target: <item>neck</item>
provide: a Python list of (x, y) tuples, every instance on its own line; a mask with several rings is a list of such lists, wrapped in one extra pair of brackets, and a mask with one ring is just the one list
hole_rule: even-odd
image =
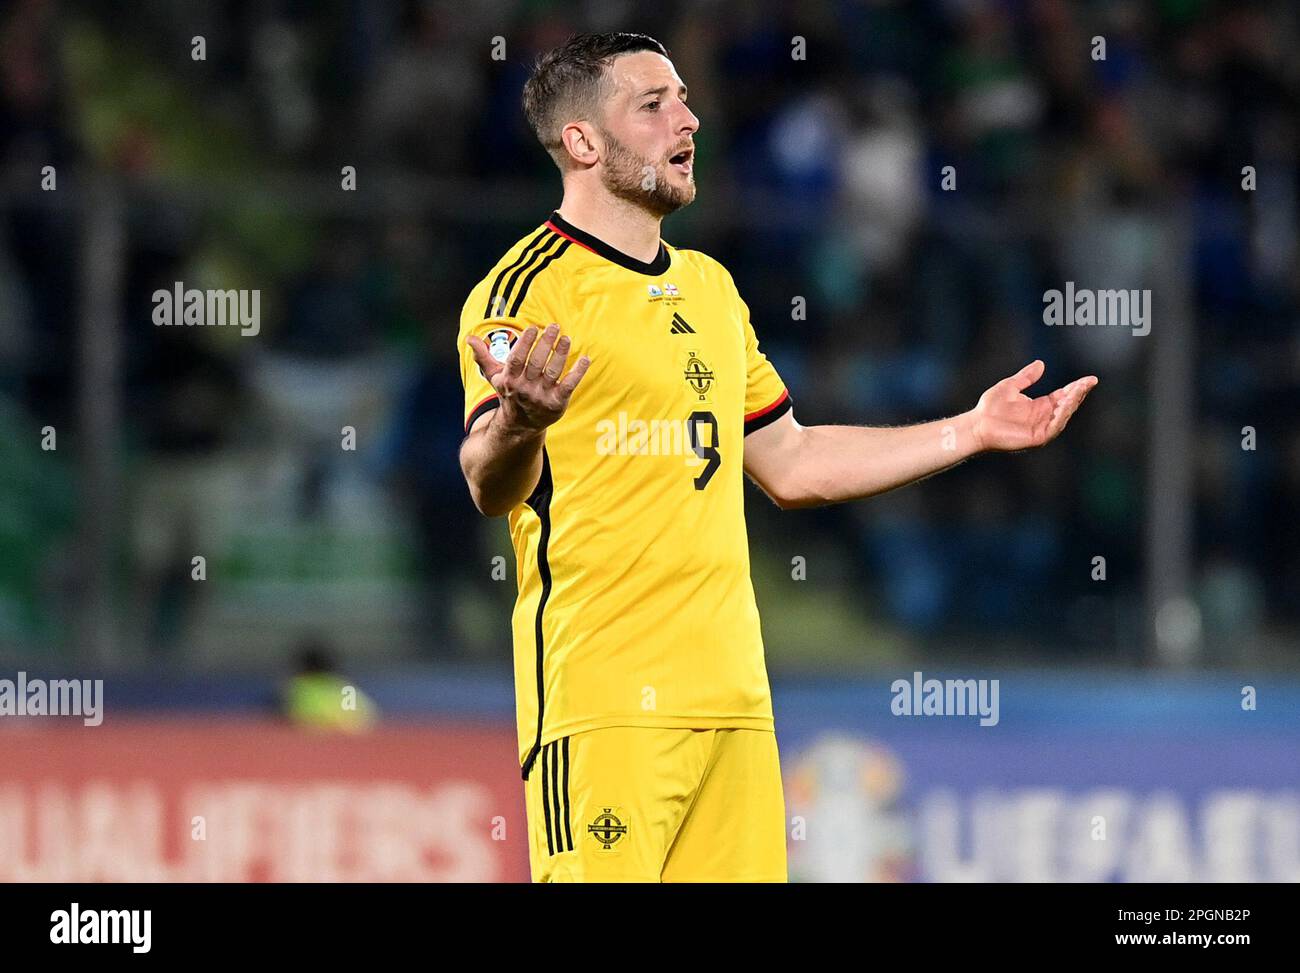
[(591, 234), (610, 246), (636, 259), (647, 263), (654, 260), (659, 251), (661, 219), (634, 204), (605, 192), (596, 196), (566, 191), (558, 211), (561, 217), (573, 225)]

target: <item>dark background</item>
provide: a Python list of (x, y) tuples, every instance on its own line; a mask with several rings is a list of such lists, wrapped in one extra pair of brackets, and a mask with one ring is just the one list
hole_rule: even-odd
[[(473, 510), (456, 461), (463, 407), (454, 344), (463, 297), (502, 252), (560, 202), (559, 175), (526, 126), (518, 100), (532, 57), (579, 29), (646, 29), (667, 44), (700, 118), (697, 203), (665, 221), (667, 241), (714, 255), (731, 270), (804, 423), (901, 424), (955, 414), (1035, 356), (1048, 362), (1040, 393), (1092, 372), (1101, 382), (1061, 439), (1038, 453), (985, 457), (883, 498), (821, 510), (781, 513), (753, 488), (748, 505), (756, 588), (773, 672), (908, 668), (914, 660), (1071, 666), (1296, 668), (1300, 601), (1294, 510), (1300, 477), (1300, 242), (1300, 32), (1292, 3), (829, 2), (654, 4), (652, 18), (634, 4), (347, 2), (78, 4), (17, 0), (0, 14), (0, 656), (29, 667), (83, 664), (150, 671), (283, 671), (309, 635), (346, 666), (447, 662), (506, 670), (514, 572), (506, 528)], [(1071, 280), (1081, 287), (1152, 289), (1153, 329), (1045, 327), (1042, 294)], [(155, 327), (150, 294), (173, 285), (261, 290), (261, 330)], [(956, 191), (940, 190), (941, 167), (955, 166)], [(356, 451), (339, 448), (343, 425), (357, 429)], [(356, 191), (341, 189), (343, 166), (356, 166)], [(57, 189), (42, 190), (42, 166), (55, 166)], [(792, 558), (806, 558), (806, 581), (792, 580)], [(192, 579), (194, 556), (206, 557), (206, 581)]]

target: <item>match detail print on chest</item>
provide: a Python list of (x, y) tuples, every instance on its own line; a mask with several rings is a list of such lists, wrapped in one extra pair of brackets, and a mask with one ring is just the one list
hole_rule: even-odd
[(671, 279), (671, 274), (666, 274), (663, 279), (646, 284), (646, 301), (653, 312), (655, 344), (662, 350), (661, 360), (670, 384), (694, 406), (712, 404), (716, 393), (717, 377), (715, 366), (717, 359), (716, 330), (707, 318), (705, 305), (699, 299), (691, 300), (691, 291), (699, 298), (699, 282), (686, 276), (680, 285)]
[(608, 363), (602, 378), (612, 399), (637, 400), (669, 409), (699, 403), (710, 403), (716, 394), (717, 329), (706, 319), (702, 303), (687, 299), (688, 286), (675, 284), (671, 271), (658, 279), (640, 275), (581, 298), (581, 337), (574, 351)]

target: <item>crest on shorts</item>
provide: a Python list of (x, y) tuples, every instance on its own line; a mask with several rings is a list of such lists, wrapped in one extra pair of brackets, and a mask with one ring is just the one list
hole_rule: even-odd
[(587, 833), (600, 847), (601, 851), (610, 851), (626, 839), (629, 829), (629, 820), (626, 811), (621, 807), (610, 805), (601, 805), (599, 811), (586, 828)]

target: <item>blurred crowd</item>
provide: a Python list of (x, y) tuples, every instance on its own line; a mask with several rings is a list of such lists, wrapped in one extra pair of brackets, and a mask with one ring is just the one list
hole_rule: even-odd
[[(109, 512), (118, 534), (115, 600), (131, 653), (249, 662), (292, 642), (295, 624), (329, 623), (346, 650), (375, 656), (492, 655), (505, 641), (514, 580), (504, 528), (476, 516), (456, 464), (463, 404), (453, 342), (463, 297), (507, 247), (559, 203), (559, 176), (527, 127), (518, 100), (533, 57), (579, 29), (643, 29), (667, 44), (698, 116), (698, 202), (665, 223), (669, 243), (710, 253), (729, 267), (804, 423), (899, 424), (952, 415), (1036, 356), (1049, 364), (1041, 393), (1089, 372), (1102, 381), (1061, 441), (1034, 456), (992, 457), (868, 503), (781, 513), (754, 494), (748, 509), (760, 609), (842, 614), (844, 632), (892, 633), (970, 649), (997, 642), (1039, 662), (1058, 657), (1135, 661), (1143, 635), (1144, 529), (1162, 471), (1150, 468), (1151, 343), (1174, 314), (1194, 347), (1194, 581), (1210, 663), (1236, 661), (1240, 645), (1300, 628), (1300, 572), (1293, 513), (1300, 482), (1300, 8), (1289, 2), (974, 0), (660, 3), (648, 20), (629, 4), (392, 2), (80, 4), (13, 0), (0, 13), (0, 646), (65, 646), (78, 593), (78, 384), (85, 263), (79, 191), (94, 173), (110, 173), (122, 193), (120, 505)], [(260, 288), (264, 322), (257, 338), (229, 329), (155, 328), (149, 295), (178, 281), (197, 287)], [(1069, 281), (1084, 287), (1153, 289), (1153, 338), (1121, 328), (1046, 328), (1042, 294)], [(791, 589), (789, 563), (803, 555), (817, 601)], [(768, 649), (793, 664), (819, 650), (794, 639)], [(194, 554), (206, 554), (211, 588), (193, 584)], [(67, 431), (55, 453), (39, 448), (44, 426)], [(339, 190), (345, 165), (356, 166), (358, 192)], [(58, 190), (40, 190), (41, 167), (57, 168)], [(1092, 580), (1094, 556), (1106, 557), (1106, 583)], [(356, 450), (339, 447), (343, 427), (356, 430)]]

